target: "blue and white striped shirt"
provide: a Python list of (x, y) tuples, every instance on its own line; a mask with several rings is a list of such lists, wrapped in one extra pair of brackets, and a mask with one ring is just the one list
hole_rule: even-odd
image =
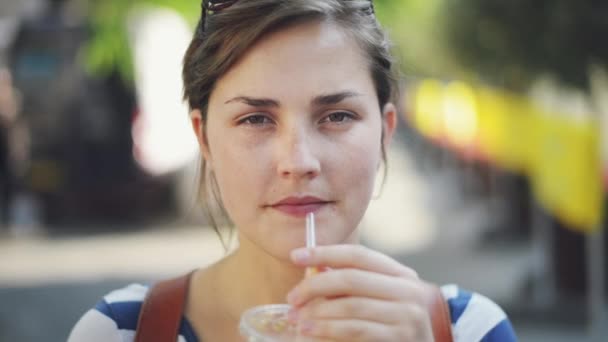
[[(134, 340), (138, 317), (141, 306), (149, 287), (138, 284), (134, 284), (114, 291), (107, 295), (92, 309), (87, 312), (74, 327), (67, 342), (130, 342)], [(499, 306), (489, 299), (479, 294), (466, 291), (455, 285), (444, 285), (441, 289), (450, 309), (452, 325), (452, 330), (455, 342), (506, 342), (517, 341), (513, 328), (505, 313)], [(195, 342), (199, 341), (193, 329), (187, 320), (183, 317), (177, 342)]]

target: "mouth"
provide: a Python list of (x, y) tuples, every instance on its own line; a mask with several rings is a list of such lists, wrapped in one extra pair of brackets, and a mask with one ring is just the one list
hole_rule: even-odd
[(305, 217), (309, 213), (318, 211), (325, 207), (334, 203), (333, 201), (329, 201), (314, 197), (310, 196), (304, 197), (289, 197), (269, 206), (271, 208), (290, 216), (299, 217)]

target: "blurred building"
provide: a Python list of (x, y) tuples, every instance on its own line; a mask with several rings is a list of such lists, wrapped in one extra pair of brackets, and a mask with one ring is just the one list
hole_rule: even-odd
[[(27, 151), (27, 159), (22, 160), (16, 180), (21, 196), (26, 215), (35, 216), (34, 221), (54, 227), (65, 227), (78, 224), (99, 225), (114, 223), (136, 222), (171, 212), (176, 205), (175, 176), (166, 172), (152, 172), (140, 162), (141, 144), (134, 145), (133, 132), (146, 135), (149, 130), (140, 128), (142, 119), (147, 117), (139, 104), (135, 86), (116, 71), (93, 75), (86, 67), (84, 50), (92, 33), (85, 7), (67, 7), (68, 1), (31, 1), (21, 2), (4, 2), (2, 13), (9, 11), (16, 14), (10, 17), (11, 30), (3, 30), (5, 38), (5, 62), (12, 74), (15, 86), (19, 90), (22, 105), (19, 111), (19, 121), (23, 122), (27, 133), (17, 144)], [(170, 133), (165, 137), (156, 135), (155, 146), (162, 146), (172, 139)], [(148, 148), (147, 155), (154, 155)]]

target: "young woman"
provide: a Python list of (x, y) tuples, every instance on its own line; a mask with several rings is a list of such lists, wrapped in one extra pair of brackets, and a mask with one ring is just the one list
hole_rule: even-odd
[[(423, 283), (413, 270), (380, 253), (358, 245), (357, 227), (372, 197), (374, 181), (397, 122), (396, 108), (391, 102), (395, 87), (388, 41), (376, 20), (371, 0), (242, 0), (238, 1), (205, 1), (201, 21), (185, 57), (183, 73), (186, 99), (191, 107), (190, 117), (204, 160), (202, 179), (203, 191), (218, 201), (234, 225), (238, 235), (238, 249), (211, 266), (197, 271), (192, 276), (180, 333), (182, 341), (239, 341), (238, 319), (246, 309), (263, 304), (288, 302), (294, 306), (291, 319), (297, 322), (300, 333), (319, 341), (433, 341), (431, 322), (421, 298)], [(109, 294), (79, 321), (72, 332), (70, 341), (132, 341), (142, 300), (147, 290), (144, 286), (133, 285)], [(515, 341), (512, 328), (503, 311), (486, 297), (461, 290), (453, 285), (441, 288), (451, 312), (453, 334), (456, 341)], [(315, 212), (318, 248), (305, 249), (304, 218), (307, 212)], [(331, 269), (305, 279), (303, 269), (308, 266), (319, 266)]]

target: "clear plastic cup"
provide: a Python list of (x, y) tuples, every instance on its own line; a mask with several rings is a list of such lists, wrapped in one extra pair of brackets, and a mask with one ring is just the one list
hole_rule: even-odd
[(241, 335), (245, 337), (248, 342), (291, 342), (296, 341), (296, 326), (288, 321), (288, 312), (292, 306), (285, 304), (272, 304), (254, 307), (244, 312), (240, 319), (239, 328)]

